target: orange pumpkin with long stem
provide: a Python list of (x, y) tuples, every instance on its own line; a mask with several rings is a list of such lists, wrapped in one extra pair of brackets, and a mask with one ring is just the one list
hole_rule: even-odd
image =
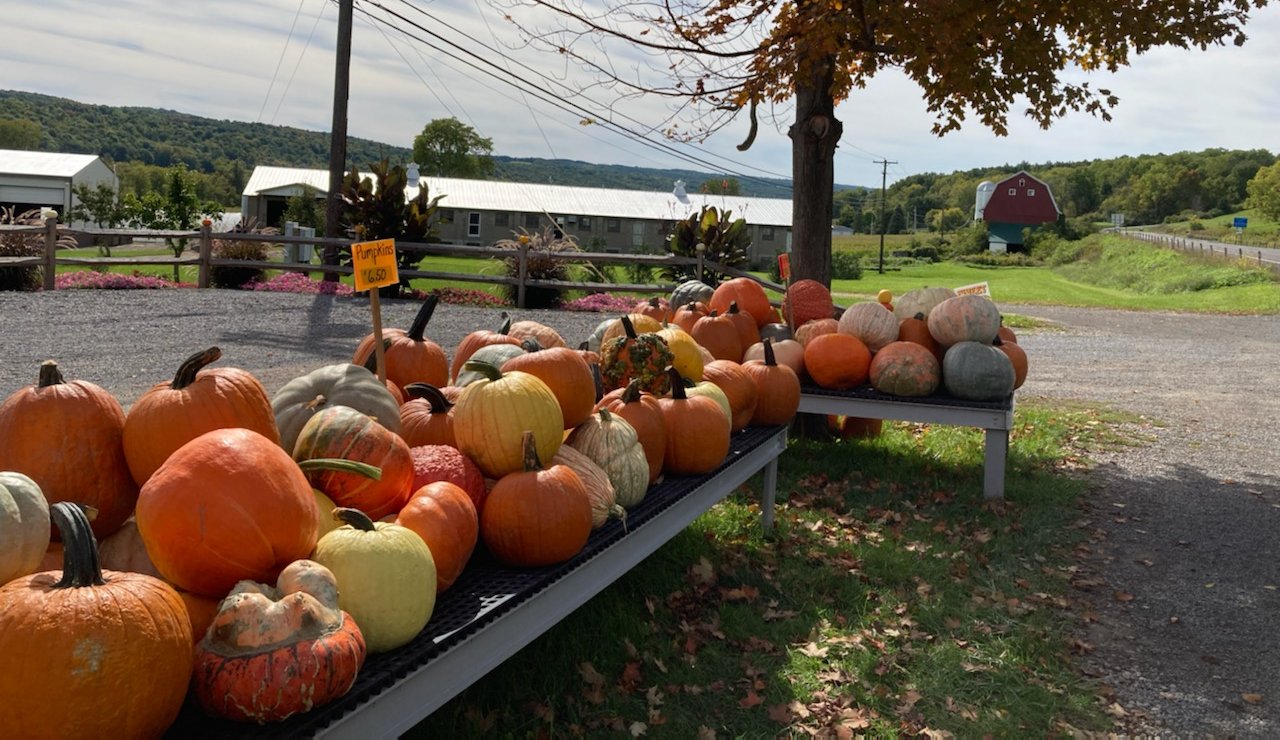
[(664, 470), (675, 475), (701, 475), (713, 471), (723, 463), (730, 446), (730, 421), (715, 401), (705, 396), (692, 396), (685, 393), (684, 381), (672, 367), (669, 371), (672, 390), (670, 397), (658, 399), (663, 412), (666, 431), (666, 447), (664, 457)]
[(788, 424), (797, 413), (800, 400), (801, 388), (797, 374), (789, 367), (778, 363), (774, 352), (772, 340), (766, 338), (763, 343), (764, 355), (762, 360), (751, 360), (743, 364), (742, 370), (755, 385), (758, 392), (758, 400), (749, 424), (767, 426)]
[[(387, 380), (402, 388), (410, 383), (421, 382), (439, 386), (445, 385), (449, 379), (449, 366), (443, 350), (439, 345), (425, 337), (425, 331), (439, 301), (438, 295), (430, 294), (424, 301), (408, 331), (392, 329), (382, 331)], [(376, 358), (373, 334), (368, 334), (358, 345), (353, 355), (352, 363), (365, 366)]]
[(108, 391), (88, 381), (65, 381), (56, 362), (49, 360), (41, 366), (36, 384), (16, 390), (0, 406), (0, 470), (22, 473), (36, 483), (48, 502), (71, 501), (92, 505), (99, 512), (92, 525), (97, 536), (106, 536), (118, 529), (132, 511), (138, 495), (138, 487), (130, 473), (122, 443), (126, 417), (121, 405)]
[(453, 405), (437, 387), (424, 383), (413, 383), (404, 388), (410, 397), (400, 408), (401, 428), (401, 436), (409, 447), (425, 445), (455, 445), (452, 411)]
[(221, 350), (215, 346), (189, 356), (180, 366), (170, 382), (156, 384), (133, 403), (126, 417), (123, 437), (124, 451), (135, 482), (141, 486), (172, 453), (187, 442), (211, 430), (223, 428), (248, 428), (279, 444), (280, 436), (271, 403), (261, 383), (247, 371), (226, 367), (212, 368), (207, 366), (221, 357)]
[(605, 408), (630, 423), (635, 430), (645, 453), (649, 469), (649, 484), (653, 483), (661, 476), (666, 447), (666, 428), (662, 408), (656, 397), (640, 389), (638, 381), (633, 380), (626, 387), (609, 392), (598, 402), (596, 409)]
[(145, 575), (101, 570), (91, 530), (82, 508), (60, 501), (50, 511), (65, 544), (63, 569), (24, 576), (0, 587), (0, 695), (5, 703), (3, 726), (6, 737), (115, 738), (160, 737), (176, 719), (186, 694), (192, 667), (191, 628), (183, 602), (173, 588), (159, 579)]

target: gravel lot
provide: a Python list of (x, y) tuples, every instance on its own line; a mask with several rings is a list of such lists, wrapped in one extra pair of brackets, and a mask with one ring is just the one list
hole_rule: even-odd
[[(1273, 317), (1232, 317), (1003, 305), (1002, 310), (1053, 321), (1053, 329), (1020, 332), (1032, 365), (1021, 399), (1039, 396), (1106, 404), (1144, 417), (1132, 430), (1151, 442), (1098, 455), (1091, 517), (1098, 534), (1078, 594), (1091, 605), (1092, 618), (1080, 634), (1093, 648), (1081, 665), (1113, 689), (1124, 726), (1136, 732), (1280, 735), (1280, 644), (1271, 625), (1280, 606), (1280, 436), (1276, 362), (1280, 355), (1280, 321)], [(291, 378), (325, 364), (347, 361), (358, 339), (370, 330), (367, 299), (223, 291), (65, 291), (42, 294), (0, 293), (0, 394), (33, 382), (43, 359), (58, 359), (67, 378), (92, 380), (112, 391), (126, 407), (155, 382), (167, 381), (183, 358), (212, 344), (223, 348), (223, 362), (256, 373), (271, 394)], [(496, 310), (440, 306), (427, 333), (450, 350), (469, 331), (498, 324)], [(548, 322), (574, 344), (586, 338), (602, 316), (589, 313), (522, 311), (515, 316)], [(383, 308), (384, 326), (407, 327), (418, 305), (389, 301)]]

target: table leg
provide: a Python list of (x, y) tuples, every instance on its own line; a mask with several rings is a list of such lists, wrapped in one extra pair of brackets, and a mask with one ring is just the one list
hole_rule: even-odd
[(773, 457), (765, 467), (763, 473), (761, 510), (762, 514), (762, 526), (764, 535), (769, 536), (772, 532), (774, 520), (778, 466), (777, 458)]
[(986, 429), (984, 447), (984, 499), (998, 499), (1004, 497), (1004, 480), (1009, 438), (1009, 431), (1005, 429)]

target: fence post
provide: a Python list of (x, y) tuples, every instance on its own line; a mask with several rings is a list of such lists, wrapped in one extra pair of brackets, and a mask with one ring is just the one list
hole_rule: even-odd
[(57, 237), (57, 214), (46, 215), (45, 224), (45, 240), (44, 289), (50, 291), (54, 290), (56, 285), (56, 259)]
[(700, 242), (695, 245), (695, 249), (697, 258), (696, 271), (698, 281), (703, 281), (705, 254), (706, 245)]
[(208, 288), (210, 280), (212, 247), (211, 240), (211, 222), (206, 219), (201, 226), (199, 250), (198, 272), (197, 287), (201, 289)]
[(1257, 258), (1258, 266), (1261, 267), (1262, 265), (1262, 254), (1260, 250), (1258, 250), (1257, 254)]
[(527, 260), (529, 244), (521, 242), (519, 246), (518, 253), (518, 273), (517, 296), (517, 307), (522, 309), (525, 307), (526, 289), (525, 283), (527, 276), (527, 272), (528, 264)]

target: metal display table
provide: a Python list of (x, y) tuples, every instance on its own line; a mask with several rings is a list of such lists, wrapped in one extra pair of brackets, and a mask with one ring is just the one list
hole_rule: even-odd
[(917, 398), (897, 396), (880, 392), (868, 385), (844, 391), (834, 391), (807, 384), (802, 387), (799, 412), (977, 427), (984, 429), (984, 498), (1003, 498), (1009, 433), (1013, 425), (1014, 400), (1012, 395), (999, 401), (979, 402), (961, 399), (942, 393)]
[(772, 526), (778, 457), (786, 448), (786, 427), (749, 427), (733, 436), (730, 452), (719, 469), (705, 476), (672, 477), (650, 487), (642, 503), (629, 511), (626, 527), (614, 519), (593, 532), (584, 550), (565, 564), (534, 569), (509, 568), (496, 562), (480, 546), (460, 578), (441, 597), (425, 630), (408, 645), (391, 652), (370, 656), (348, 695), (332, 703), (283, 722), (260, 727), (207, 718), (190, 700), (167, 736), (176, 738), (323, 737), (344, 738), (398, 737), (622, 576), (760, 470), (764, 472), (761, 508), (764, 527)]

